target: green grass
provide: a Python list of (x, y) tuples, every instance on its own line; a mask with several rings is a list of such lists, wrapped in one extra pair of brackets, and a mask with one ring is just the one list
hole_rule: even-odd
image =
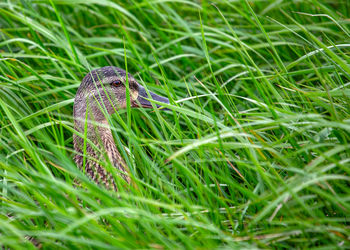
[[(46, 249), (63, 248), (323, 248), (350, 247), (350, 49), (350, 4), (347, 0), (265, 1), (258, 0), (244, 1), (167, 1), (55, 0), (15, 1), (0, 1), (0, 244), (5, 248), (35, 248), (34, 243)], [(116, 143), (130, 169), (134, 184), (115, 193), (98, 186), (82, 174), (73, 162), (72, 135), (74, 131), (72, 116), (73, 99), (81, 80), (90, 69), (110, 65), (125, 68), (151, 90), (170, 99), (171, 112), (139, 110), (123, 110), (112, 116), (111, 123)]]

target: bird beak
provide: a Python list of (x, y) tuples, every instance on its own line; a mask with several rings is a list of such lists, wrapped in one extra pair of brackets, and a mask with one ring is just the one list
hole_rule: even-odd
[[(146, 89), (140, 85), (139, 86), (138, 97), (136, 101), (136, 102), (133, 103), (133, 107), (137, 107), (152, 108), (152, 105), (150, 101), (146, 99), (152, 99), (156, 101), (164, 103), (169, 104), (169, 99), (165, 97), (160, 96), (148, 90), (149, 94), (148, 96)], [(157, 104), (155, 104), (157, 108), (163, 107), (161, 105)], [(170, 110), (167, 108), (163, 108), (163, 110)]]

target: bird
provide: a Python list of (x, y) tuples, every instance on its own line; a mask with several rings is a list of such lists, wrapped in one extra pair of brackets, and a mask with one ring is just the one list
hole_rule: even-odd
[[(127, 166), (116, 146), (108, 122), (108, 117), (118, 110), (123, 109), (127, 107), (127, 98), (130, 98), (130, 106), (133, 108), (141, 107), (146, 108), (152, 108), (152, 104), (149, 100), (155, 100), (161, 103), (169, 104), (169, 99), (146, 90), (133, 76), (122, 69), (114, 66), (106, 66), (91, 71), (84, 77), (76, 93), (73, 109), (74, 126), (77, 133), (73, 133), (73, 141), (75, 152), (74, 161), (81, 170), (96, 183), (104, 186), (108, 189), (118, 191), (116, 181), (108, 170), (101, 164), (106, 157), (118, 171), (117, 172), (128, 185), (131, 181)], [(127, 96), (127, 82), (129, 87), (129, 96)], [(160, 108), (161, 105), (156, 104), (155, 107)], [(84, 158), (84, 151), (87, 155)]]

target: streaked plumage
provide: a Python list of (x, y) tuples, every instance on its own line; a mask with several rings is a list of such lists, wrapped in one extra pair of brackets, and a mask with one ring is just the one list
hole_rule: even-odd
[[(94, 70), (84, 77), (75, 97), (73, 116), (74, 116), (75, 128), (82, 136), (86, 130), (87, 135), (85, 167), (84, 164), (84, 139), (80, 136), (74, 133), (73, 138), (74, 147), (77, 152), (74, 159), (79, 168), (83, 171), (96, 182), (103, 185), (107, 188), (117, 190), (116, 184), (111, 172), (105, 169), (101, 163), (106, 161), (105, 159), (109, 160), (119, 171), (120, 176), (128, 183), (130, 183), (130, 179), (127, 166), (120, 154), (114, 142), (112, 134), (108, 124), (107, 116), (112, 114), (118, 109), (126, 108), (126, 72), (118, 67), (109, 66)], [(150, 102), (144, 98), (149, 98), (144, 88), (128, 73), (130, 101), (132, 107), (152, 107)], [(168, 99), (149, 92), (151, 98), (160, 102), (169, 103)]]

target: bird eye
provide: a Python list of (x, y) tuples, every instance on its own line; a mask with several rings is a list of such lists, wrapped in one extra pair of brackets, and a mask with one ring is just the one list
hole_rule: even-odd
[(116, 80), (112, 82), (112, 85), (116, 87), (118, 87), (121, 83), (121, 81), (120, 80)]

